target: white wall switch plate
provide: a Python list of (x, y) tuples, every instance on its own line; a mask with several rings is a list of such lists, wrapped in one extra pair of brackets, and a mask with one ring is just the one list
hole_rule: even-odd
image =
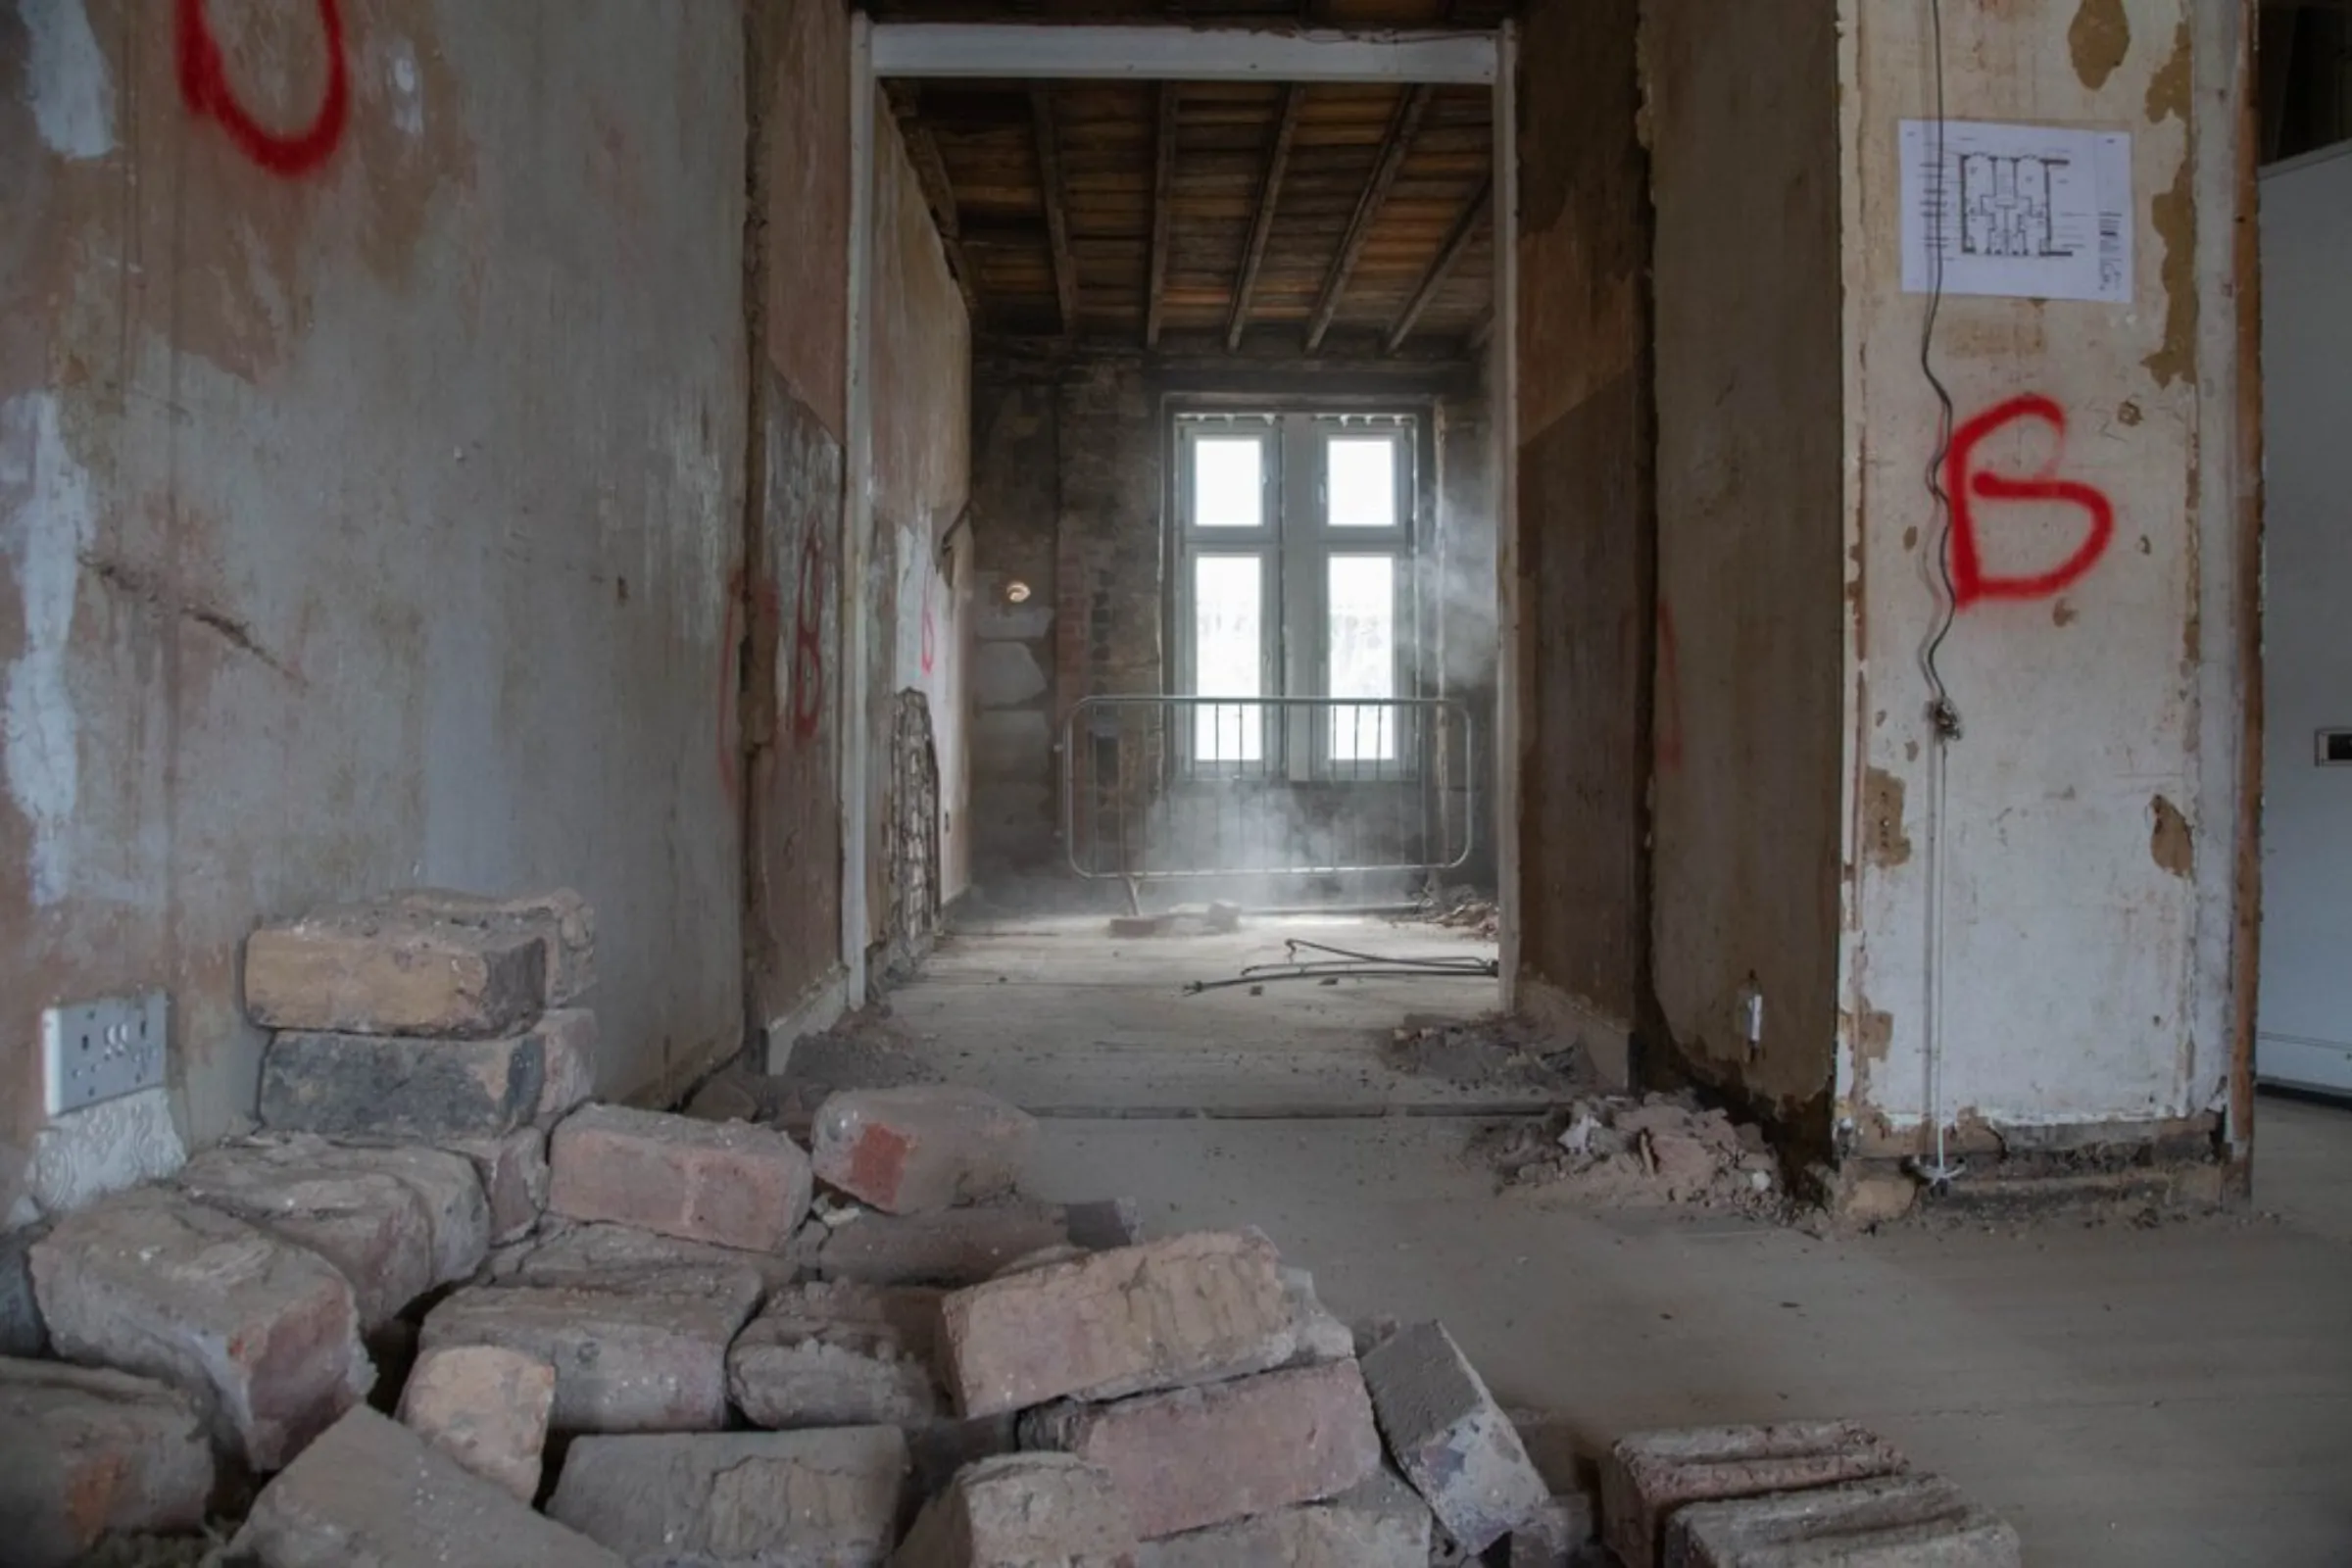
[(42, 1013), (45, 1109), (50, 1117), (165, 1085), (169, 996), (161, 991), (135, 997), (116, 998), (50, 1007)]

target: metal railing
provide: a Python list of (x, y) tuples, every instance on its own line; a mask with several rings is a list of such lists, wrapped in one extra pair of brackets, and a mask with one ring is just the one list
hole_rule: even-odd
[(1061, 823), (1070, 865), (1081, 877), (1129, 881), (1208, 877), (1432, 873), (1458, 868), (1471, 857), (1480, 782), (1473, 713), (1458, 699), (1235, 698), (1139, 695), (1089, 697), (1075, 705), (1062, 733)]

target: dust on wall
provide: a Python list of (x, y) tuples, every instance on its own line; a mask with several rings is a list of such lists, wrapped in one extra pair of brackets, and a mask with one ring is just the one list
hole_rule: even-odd
[[(1850, 676), (1846, 693), (1848, 798), (1896, 801), (1912, 855), (1875, 854), (1860, 811), (1849, 847), (1838, 1109), (1862, 1152), (1910, 1152), (1927, 1117), (1928, 869), (1938, 831), (1945, 869), (1940, 941), (1943, 1118), (2007, 1136), (2205, 1119), (2225, 1104), (2237, 1018), (2232, 969), (2250, 936), (2251, 888), (2240, 876), (2243, 732), (2252, 604), (2235, 576), (2251, 465), (2240, 461), (2234, 327), (2253, 280), (2231, 265), (2246, 199), (2241, 184), (2244, 16), (2184, 0), (1944, 9), (1945, 98), (1952, 118), (2075, 125), (2131, 133), (2134, 275), (2130, 305), (1957, 296), (1943, 301), (1936, 357), (1970, 441), (1954, 475), (1988, 572), (2063, 579), (1963, 606), (1940, 659), (1966, 732), (1951, 749), (1940, 823), (1928, 818), (1935, 752), (1916, 655), (1937, 619), (1928, 572), (1936, 534), (1922, 476), (1936, 439), (1936, 405), (1917, 367), (1923, 299), (1900, 291), (1897, 121), (1930, 113), (1931, 43), (1915, 11), (1848, 3), (1854, 54), (1846, 84), (1853, 198), (1845, 282), (1852, 309)], [(2065, 482), (2071, 498), (2036, 504), (1983, 499), (1969, 484), (1979, 471)]]
[[(868, 642), (868, 821), (874, 825), (868, 861), (869, 943), (905, 947), (908, 923), (893, 906), (907, 887), (928, 887), (942, 906), (957, 897), (969, 882), (968, 659), (973, 552), (965, 513), (970, 487), (971, 349), (968, 318), (895, 119), (879, 102), (874, 114), (874, 236), (871, 282), (872, 519), (865, 591), (876, 617)], [(915, 760), (898, 754), (925, 729), (902, 721), (902, 693), (923, 696), (939, 804), (936, 835), (883, 832), (896, 817), (901, 780), (925, 776)], [(905, 854), (936, 843), (937, 863), (918, 877), (891, 861), (891, 846)]]
[[(389, 885), (578, 886), (599, 909), (604, 1091), (621, 1095), (678, 1075), (741, 1038), (737, 817), (724, 787), (729, 583), (738, 565), (745, 442), (743, 24), (735, 9), (584, 0), (555, 28), (530, 10), (448, 0), (387, 0), (347, 10), (336, 40), (314, 6), (209, 8), (224, 69), (211, 95), (183, 100), (170, 9), (133, 0), (18, 0), (0, 8), (0, 158), (12, 190), (0, 270), (0, 657), (8, 665), (7, 805), (0, 811), (0, 1081), (16, 1142), (38, 1104), (36, 1009), (50, 1003), (164, 986), (174, 996), (173, 1081), (194, 1138), (218, 1136), (250, 1109), (260, 1038), (240, 1016), (236, 955), (254, 923)], [(232, 134), (231, 100), (284, 136)]]
[[(1691, 1074), (1740, 1090), (1813, 1147), (1826, 1148), (1836, 1027), (1841, 675), (1839, 514), (1843, 451), (1837, 17), (1834, 0), (1725, 7), (1706, 0), (1646, 0), (1640, 43), (1654, 211), (1657, 579), (1651, 929), (1662, 1045)], [(1762, 1033), (1750, 1041), (1748, 992), (1762, 997)]]
[(1639, 0), (1534, 0), (1525, 14), (1519, 51), (1520, 93), (1519, 161), (1516, 617), (1518, 755), (1500, 760), (1520, 777), (1518, 836), (1519, 995), (1534, 1011), (1566, 1014), (1596, 1049), (1620, 1055), (1648, 1009), (1648, 906), (1645, 797), (1653, 754), (1650, 717), (1654, 524), (1647, 163), (1637, 133)]

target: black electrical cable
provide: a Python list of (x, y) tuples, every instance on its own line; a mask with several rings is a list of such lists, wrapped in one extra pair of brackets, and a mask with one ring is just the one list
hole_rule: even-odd
[(1940, 0), (1929, 0), (1934, 86), (1934, 123), (1928, 239), (1929, 292), (1920, 344), (1920, 366), (1938, 405), (1936, 441), (1924, 474), (1933, 507), (1935, 563), (1941, 589), (1936, 627), (1921, 649), (1920, 663), (1933, 695), (1931, 714), (1941, 739), (1957, 738), (1960, 718), (1939, 667), (1939, 654), (1955, 623), (1959, 604), (1949, 557), (1954, 523), (1952, 498), (1945, 488), (1943, 470), (1950, 454), (1956, 419), (1955, 402), (1934, 364), (1935, 338), (1943, 298), (1945, 222), (1947, 208), (1947, 111)]

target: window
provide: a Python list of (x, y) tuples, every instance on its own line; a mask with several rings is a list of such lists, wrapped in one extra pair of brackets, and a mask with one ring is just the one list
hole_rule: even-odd
[[(1269, 413), (1179, 415), (1175, 426), (1179, 624), (1177, 691), (1205, 700), (1194, 706), (1189, 740), (1195, 768), (1352, 777), (1394, 776), (1406, 751), (1402, 712), (1392, 701), (1411, 693), (1416, 423), (1409, 416)], [(1312, 706), (1265, 699), (1360, 699)]]

